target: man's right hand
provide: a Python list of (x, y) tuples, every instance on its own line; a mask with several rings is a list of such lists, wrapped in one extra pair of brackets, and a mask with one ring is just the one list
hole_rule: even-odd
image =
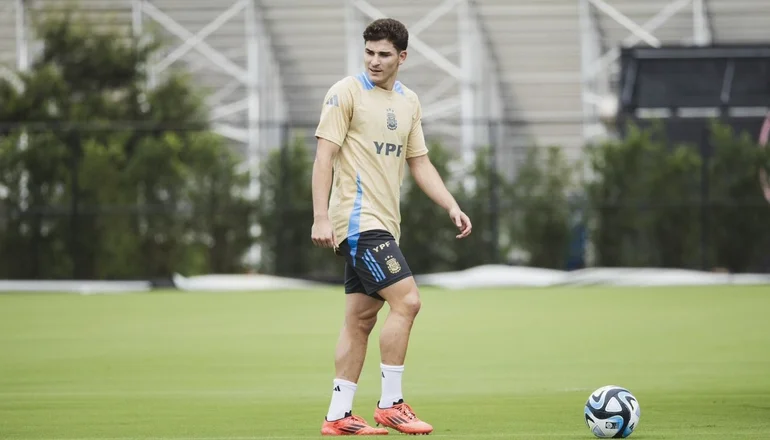
[(311, 232), (311, 238), (315, 246), (326, 248), (336, 248), (336, 242), (332, 226), (328, 217), (323, 217), (321, 218), (315, 218), (314, 221)]

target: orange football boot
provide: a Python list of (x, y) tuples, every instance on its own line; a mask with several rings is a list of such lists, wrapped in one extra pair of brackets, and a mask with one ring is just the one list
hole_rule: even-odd
[(414, 413), (410, 406), (401, 399), (390, 408), (380, 408), (378, 403), (377, 407), (374, 413), (374, 419), (378, 426), (381, 425), (394, 429), (405, 434), (429, 434), (433, 431), (433, 427), (429, 424), (419, 419)]
[(320, 434), (327, 436), (352, 435), (387, 435), (388, 431), (384, 428), (376, 428), (369, 426), (367, 422), (362, 418), (353, 414), (349, 412), (341, 419), (333, 421), (324, 420)]

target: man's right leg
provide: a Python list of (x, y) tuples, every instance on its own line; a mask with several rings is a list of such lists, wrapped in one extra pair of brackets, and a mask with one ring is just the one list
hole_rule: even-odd
[(332, 398), (322, 429), (323, 435), (384, 435), (388, 433), (386, 429), (370, 427), (363, 419), (352, 414), (353, 400), (364, 362), (368, 344), (368, 339), (376, 323), (378, 313), (385, 302), (362, 293), (363, 287), (352, 269), (346, 266), (346, 295), (345, 318), (338, 340), (335, 355), (335, 375)]
[(369, 336), (376, 323), (378, 311), (383, 307), (384, 302), (360, 293), (346, 294), (346, 302), (345, 319), (337, 343), (335, 355), (335, 390), (327, 419), (334, 420), (343, 417), (345, 413), (352, 409), (352, 392), (350, 403), (347, 399), (339, 401), (342, 406), (335, 407), (335, 399), (340, 394), (348, 394), (337, 392), (338, 387), (350, 389), (354, 392), (362, 370), (367, 350)]

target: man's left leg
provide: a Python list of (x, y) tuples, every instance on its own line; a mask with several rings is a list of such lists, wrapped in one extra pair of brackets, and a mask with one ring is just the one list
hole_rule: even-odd
[(383, 381), (382, 386), (382, 393), (379, 408), (389, 408), (403, 398), (401, 386), (401, 380), (412, 327), (421, 306), (419, 294), (414, 278), (410, 276), (395, 283), (378, 292), (388, 302), (390, 310), (382, 327), (380, 337), (381, 364)]
[(412, 434), (428, 434), (434, 429), (431, 425), (419, 419), (409, 405), (404, 401), (402, 389), (402, 378), (409, 339), (414, 321), (421, 307), (421, 303), (418, 289), (413, 277), (409, 276), (379, 291), (380, 295), (388, 302), (390, 309), (382, 328), (380, 338), (382, 389), (381, 398), (375, 410), (374, 419), (377, 424), (386, 426), (403, 433)]

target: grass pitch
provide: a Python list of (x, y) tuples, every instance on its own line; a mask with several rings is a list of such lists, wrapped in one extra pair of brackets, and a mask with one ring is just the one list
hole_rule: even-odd
[[(405, 395), (420, 416), (435, 426), (434, 436), (444, 439), (594, 439), (583, 422), (583, 405), (591, 391), (608, 383), (628, 387), (640, 401), (643, 416), (633, 439), (770, 439), (770, 290), (766, 287), (713, 287), (709, 288), (582, 288), (460, 291), (423, 290), (423, 307), (414, 329), (403, 378)], [(160, 439), (239, 440), (320, 438), (319, 429), (330, 399), (334, 348), (342, 319), (343, 295), (338, 289), (307, 292), (201, 293), (161, 292), (131, 295), (89, 296), (37, 294), (0, 295), (0, 439)], [(370, 421), (380, 390), (377, 336), (387, 305), (373, 335), (355, 403), (354, 411)]]

